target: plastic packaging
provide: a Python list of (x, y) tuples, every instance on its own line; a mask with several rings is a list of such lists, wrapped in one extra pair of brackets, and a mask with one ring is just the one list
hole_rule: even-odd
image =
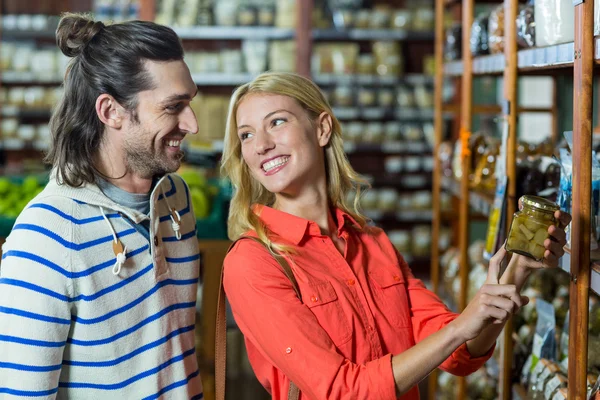
[(535, 29), (535, 45), (541, 47), (570, 42), (574, 41), (574, 9), (573, 2), (569, 0), (536, 0), (534, 9)]
[(517, 16), (516, 20), (517, 42), (519, 47), (522, 48), (535, 47), (535, 28), (534, 9), (534, 5), (530, 3), (523, 7)]
[(474, 21), (471, 29), (470, 46), (472, 55), (483, 55), (489, 53), (488, 36), (488, 16), (485, 14), (480, 14)]
[(537, 299), (536, 304), (536, 308), (538, 317), (534, 337), (532, 352), (533, 357), (532, 362), (532, 368), (535, 368), (539, 360), (543, 358), (550, 360), (556, 360), (556, 342), (555, 338), (556, 326), (555, 313), (553, 305), (541, 299)]
[(548, 228), (556, 223), (554, 212), (560, 209), (558, 205), (547, 200), (536, 196), (523, 196), (521, 199), (523, 207), (520, 211), (516, 212), (513, 219), (506, 246), (506, 250), (514, 253), (521, 254), (539, 261), (543, 259), (545, 251), (544, 242), (549, 237)]
[(447, 61), (457, 60), (462, 57), (461, 46), (462, 31), (462, 27), (460, 24), (456, 24), (446, 30), (446, 42), (444, 48), (444, 56)]
[(594, 0), (594, 36), (596, 36), (600, 35), (600, 0)]
[(492, 10), (489, 17), (488, 26), (488, 40), (490, 53), (494, 54), (497, 53), (502, 53), (504, 50), (504, 18), (505, 20), (504, 4), (501, 4)]

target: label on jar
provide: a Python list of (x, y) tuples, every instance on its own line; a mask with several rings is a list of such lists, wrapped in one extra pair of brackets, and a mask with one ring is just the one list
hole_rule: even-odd
[(533, 359), (533, 366), (537, 368), (538, 361), (541, 354), (542, 347), (543, 345), (543, 339), (540, 335), (536, 333), (534, 336), (532, 349)]
[(563, 377), (559, 375), (555, 375), (546, 385), (546, 387), (544, 391), (545, 399), (547, 400), (551, 400), (552, 396), (552, 395), (557, 388), (564, 384), (564, 377)]
[(555, 393), (552, 399), (553, 400), (565, 400), (567, 399), (567, 395), (568, 393), (566, 389), (560, 389), (559, 391)]

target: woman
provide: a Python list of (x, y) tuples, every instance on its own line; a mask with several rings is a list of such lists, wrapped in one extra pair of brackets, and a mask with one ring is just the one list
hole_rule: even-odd
[[(274, 399), (286, 399), (291, 382), (298, 386), (304, 399), (397, 399), (419, 399), (417, 384), (437, 367), (458, 375), (467, 375), (478, 369), (491, 356), (495, 342), (505, 322), (528, 300), (518, 295), (531, 270), (543, 265), (514, 255), (499, 283), (497, 279), (500, 261), (506, 256), (503, 249), (491, 260), (488, 281), (460, 315), (452, 313), (417, 279), (381, 229), (368, 226), (357, 206), (363, 181), (351, 167), (344, 153), (340, 125), (318, 87), (305, 78), (290, 73), (265, 73), (235, 91), (230, 105), (222, 167), (236, 188), (230, 207), (229, 236), (233, 241), (245, 236), (257, 237), (273, 252), (283, 254), (291, 266), (301, 293), (301, 300), (296, 295), (293, 286), (274, 257), (265, 247), (253, 240), (238, 240), (224, 261), (224, 286), (236, 320), (245, 337), (249, 357), (257, 377)], [(565, 244), (565, 231), (552, 226), (549, 230), (553, 240), (546, 240), (545, 266), (555, 267)], [(570, 215), (556, 213), (564, 227), (570, 222)], [(347, 204), (346, 197), (352, 190), (357, 193), (352, 205)]]

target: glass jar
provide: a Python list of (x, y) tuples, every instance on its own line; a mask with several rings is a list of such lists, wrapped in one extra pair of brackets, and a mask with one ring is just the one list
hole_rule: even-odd
[(553, 213), (559, 209), (558, 205), (541, 197), (525, 195), (521, 199), (523, 208), (514, 214), (514, 216), (506, 245), (506, 250), (515, 253), (529, 257), (539, 261), (543, 260), (545, 249), (544, 242), (548, 237), (548, 227), (557, 223)]

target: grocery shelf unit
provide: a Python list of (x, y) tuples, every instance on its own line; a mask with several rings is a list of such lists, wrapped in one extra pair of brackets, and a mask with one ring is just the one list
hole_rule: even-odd
[[(508, 228), (516, 206), (516, 157), (517, 113), (527, 109), (518, 107), (517, 88), (517, 76), (531, 74), (553, 75), (561, 73), (573, 73), (574, 81), (573, 151), (574, 167), (573, 174), (572, 247), (561, 261), (561, 268), (571, 275), (570, 300), (570, 338), (578, 338), (569, 342), (569, 399), (584, 400), (586, 395), (587, 351), (589, 289), (600, 294), (600, 265), (590, 261), (590, 227), (592, 104), (593, 63), (600, 61), (600, 42), (593, 37), (593, 0), (575, 2), (575, 42), (517, 51), (515, 20), (518, 8), (518, 0), (504, 0), (505, 20), (505, 53), (478, 57), (471, 57), (469, 40), (473, 18), (474, 0), (436, 0), (436, 40), (435, 117), (435, 138), (434, 155), (438, 154), (442, 136), (442, 112), (449, 108), (442, 103), (442, 87), (445, 76), (461, 76), (460, 134), (463, 149), (462, 158), (463, 177), (460, 184), (442, 179), (440, 159), (436, 156), (434, 168), (434, 191), (433, 244), (437, 241), (440, 225), (439, 197), (442, 189), (448, 190), (460, 199), (458, 230), (461, 280), (460, 310), (466, 305), (468, 270), (467, 254), (470, 207), (485, 214), (489, 213), (493, 199), (489, 197), (469, 190), (468, 173), (470, 164), (468, 144), (474, 107), (472, 103), (472, 81), (474, 75), (504, 75), (502, 113), (508, 125), (507, 168), (508, 183), (507, 222)], [(462, 7), (462, 60), (444, 63), (443, 56), (444, 31), (443, 24), (444, 11), (449, 5)], [(510, 373), (512, 361), (512, 323), (508, 322), (504, 331), (501, 349), (502, 357), (498, 399), (525, 398), (521, 387), (511, 388)], [(439, 251), (434, 247), (432, 253), (432, 283), (435, 290), (439, 290)], [(430, 400), (435, 397), (436, 379), (434, 375), (430, 381)], [(459, 385), (457, 398), (464, 399), (466, 395), (464, 380)], [(552, 108), (555, 125), (553, 136), (556, 140), (556, 103)]]

